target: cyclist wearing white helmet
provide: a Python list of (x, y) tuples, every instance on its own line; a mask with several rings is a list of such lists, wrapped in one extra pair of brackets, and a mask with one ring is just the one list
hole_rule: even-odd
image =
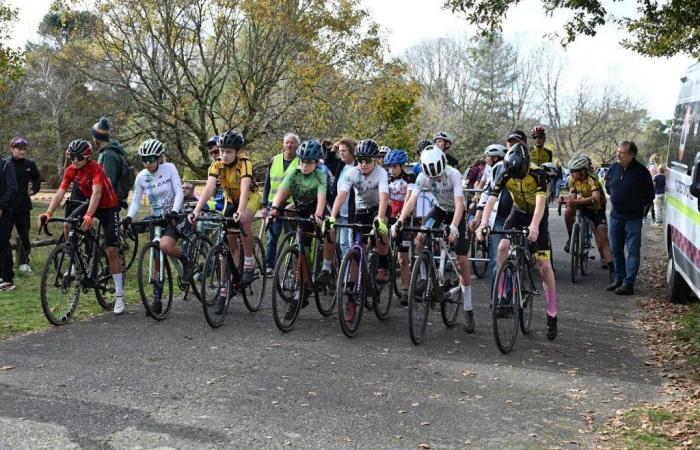
[(453, 144), (453, 140), (450, 134), (445, 131), (441, 131), (434, 136), (433, 141), (434, 146), (440, 149), (444, 152), (447, 164), (458, 170), (459, 170), (459, 161), (451, 154), (450, 150)]

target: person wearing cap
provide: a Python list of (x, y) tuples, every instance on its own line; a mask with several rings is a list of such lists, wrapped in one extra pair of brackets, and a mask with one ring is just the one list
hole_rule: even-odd
[[(91, 132), (98, 155), (97, 162), (102, 166), (110, 181), (114, 190), (118, 193), (118, 187), (122, 177), (128, 177), (128, 174), (122, 173), (122, 160), (127, 158), (126, 152), (120, 143), (110, 137), (111, 129), (111, 122), (105, 117), (101, 117), (98, 122), (93, 125)], [(120, 204), (117, 208), (126, 207), (123, 203), (126, 198), (120, 198)]]
[(214, 135), (208, 140), (206, 145), (207, 145), (208, 152), (213, 161), (220, 160), (218, 142), (219, 137), (218, 135)]
[(459, 170), (459, 162), (449, 151), (453, 143), (451, 135), (445, 131), (441, 131), (434, 136), (433, 143), (435, 146), (442, 150), (446, 158), (447, 164), (456, 169)]
[(507, 139), (507, 143), (506, 147), (509, 149), (516, 144), (519, 143), (527, 147), (527, 138), (525, 134), (522, 130), (515, 130), (511, 132)]
[[(18, 189), (12, 214), (13, 226), (17, 229), (17, 233), (23, 250), (19, 252), (19, 270), (22, 272), (31, 272), (31, 268), (29, 264), (29, 256), (31, 249), (29, 237), (30, 223), (31, 225), (30, 212), (32, 208), (31, 196), (39, 192), (41, 185), (41, 175), (34, 161), (26, 158), (28, 143), (23, 137), (16, 137), (10, 143), (11, 156), (7, 159), (13, 164)], [(28, 185), (31, 180), (31, 187)]]
[(13, 264), (13, 258), (10, 240), (13, 225), (12, 218), (12, 210), (15, 203), (15, 199), (17, 192), (17, 184), (14, 169), (14, 164), (5, 159), (0, 159), (0, 276), (3, 280), (0, 283), (0, 291), (14, 290), (15, 286), (13, 282), (14, 277)]

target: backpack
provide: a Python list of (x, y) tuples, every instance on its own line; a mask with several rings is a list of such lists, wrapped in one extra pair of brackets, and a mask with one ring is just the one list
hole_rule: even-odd
[(119, 200), (125, 200), (128, 196), (129, 192), (134, 186), (136, 176), (136, 172), (133, 166), (129, 162), (125, 154), (119, 154), (120, 160), (120, 169), (119, 171), (120, 175), (118, 184), (115, 188), (115, 192)]

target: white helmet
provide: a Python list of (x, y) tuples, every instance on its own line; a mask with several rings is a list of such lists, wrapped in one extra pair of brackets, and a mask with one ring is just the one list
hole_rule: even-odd
[(435, 146), (426, 146), (420, 156), (420, 160), (422, 171), (427, 177), (434, 178), (441, 176), (444, 172), (447, 165), (445, 156), (442, 150)]
[(586, 155), (580, 155), (571, 159), (568, 165), (568, 170), (576, 170), (589, 169), (591, 162), (590, 158)]
[(147, 156), (160, 156), (166, 151), (163, 145), (158, 139), (148, 139), (141, 144), (138, 150), (138, 154), (142, 157)]
[(387, 146), (380, 146), (379, 149), (379, 157), (385, 156), (392, 150)]
[(494, 156), (498, 157), (503, 158), (505, 157), (506, 149), (506, 147), (500, 144), (492, 144), (487, 147), (484, 152), (485, 157), (486, 156)]
[(544, 172), (547, 176), (552, 178), (556, 177), (557, 170), (555, 164), (550, 162), (544, 162), (541, 167)]

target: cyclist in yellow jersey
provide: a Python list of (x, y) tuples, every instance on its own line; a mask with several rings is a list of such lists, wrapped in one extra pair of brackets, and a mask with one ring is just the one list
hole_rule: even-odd
[[(210, 166), (206, 186), (190, 218), (191, 223), (196, 221), (207, 202), (214, 193), (219, 182), (226, 201), (224, 216), (236, 219), (242, 231), (241, 236), (244, 255), (244, 265), (241, 280), (241, 285), (246, 286), (253, 282), (255, 278), (262, 275), (255, 272), (253, 254), (253, 237), (251, 229), (251, 223), (253, 215), (260, 207), (260, 194), (253, 180), (252, 162), (247, 157), (243, 149), (244, 139), (241, 133), (234, 130), (229, 130), (220, 136), (218, 142), (220, 153), (220, 159), (213, 162)], [(237, 247), (236, 236), (228, 233), (229, 246), (232, 251)]]
[[(496, 181), (484, 208), (480, 225), (476, 233), (479, 240), (484, 240), (484, 231), (488, 225), (488, 219), (495, 204), (504, 187), (507, 188), (513, 200), (513, 206), (503, 228), (510, 229), (521, 227), (529, 227), (528, 239), (534, 246), (534, 253), (543, 283), (544, 296), (547, 302), (547, 338), (551, 340), (558, 336), (555, 279), (551, 264), (551, 244), (549, 236), (546, 180), (542, 171), (530, 162), (529, 151), (525, 145), (518, 143), (510, 148), (504, 159), (505, 170)], [(502, 239), (498, 247), (496, 264), (500, 266), (506, 258), (510, 243), (509, 239)]]
[(546, 133), (545, 128), (539, 125), (532, 128), (531, 135), (534, 140), (534, 146), (530, 148), (530, 154), (531, 162), (538, 166), (542, 166), (542, 164), (549, 162), (549, 163), (553, 162), (553, 151), (543, 146), (545, 145)]
[(606, 211), (606, 198), (601, 185), (597, 177), (589, 172), (589, 156), (583, 155), (572, 158), (569, 164), (570, 175), (569, 192), (565, 221), (569, 237), (564, 250), (569, 251), (571, 233), (577, 209), (581, 210), (585, 216), (592, 222), (595, 228), (596, 242), (603, 255), (605, 265), (609, 269), (611, 278), (613, 273), (612, 255), (608, 239)]

